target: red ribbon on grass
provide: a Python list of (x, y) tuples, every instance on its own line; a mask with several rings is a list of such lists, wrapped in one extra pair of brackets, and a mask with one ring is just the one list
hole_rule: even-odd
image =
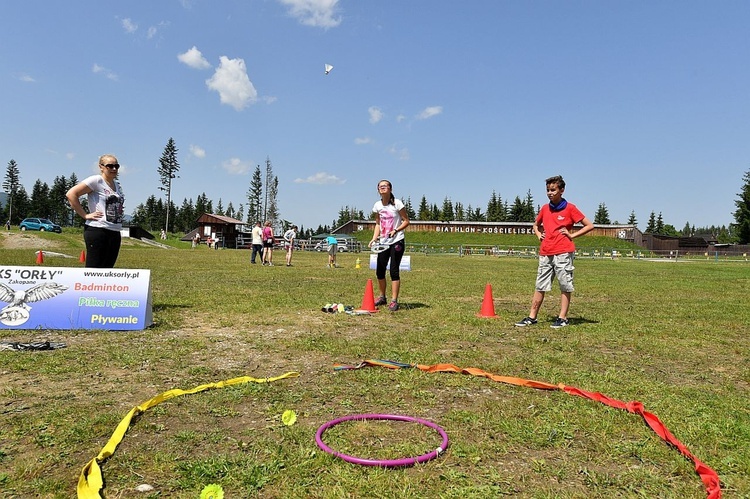
[(592, 400), (617, 409), (640, 415), (649, 427), (662, 439), (676, 448), (685, 457), (689, 459), (694, 463), (696, 472), (700, 477), (706, 490), (708, 499), (721, 499), (720, 481), (717, 473), (691, 453), (687, 447), (674, 436), (655, 414), (646, 411), (642, 403), (638, 401), (625, 402), (611, 398), (599, 392), (591, 392), (562, 384), (555, 385), (550, 383), (494, 374), (485, 371), (477, 368), (461, 368), (451, 364), (438, 364), (430, 365), (410, 364), (387, 360), (364, 360), (357, 365), (351, 366), (336, 364), (333, 370), (344, 370), (359, 369), (365, 367), (380, 367), (392, 369), (415, 368), (428, 373), (441, 372), (451, 372), (488, 378), (494, 381), (508, 384), (546, 390), (559, 390), (569, 394)]

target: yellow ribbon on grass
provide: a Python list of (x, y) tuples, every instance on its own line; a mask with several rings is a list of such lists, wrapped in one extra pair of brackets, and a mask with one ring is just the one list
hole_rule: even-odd
[(252, 382), (259, 383), (265, 383), (298, 376), (299, 372), (288, 372), (280, 376), (267, 378), (255, 378), (247, 376), (239, 377), (214, 383), (204, 384), (188, 390), (176, 389), (169, 390), (146, 401), (133, 408), (118, 425), (109, 440), (96, 457), (84, 466), (78, 481), (77, 492), (79, 499), (102, 499), (102, 494), (104, 487), (103, 477), (100, 464), (113, 455), (117, 447), (122, 440), (134, 417), (163, 402), (178, 396), (193, 394), (211, 389), (215, 389)]

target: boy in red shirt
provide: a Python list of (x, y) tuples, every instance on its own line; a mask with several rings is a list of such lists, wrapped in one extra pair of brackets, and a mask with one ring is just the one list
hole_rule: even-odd
[[(560, 313), (551, 326), (553, 328), (566, 327), (569, 323), (567, 317), (573, 288), (573, 262), (575, 246), (572, 240), (585, 234), (595, 227), (576, 206), (562, 198), (565, 188), (565, 182), (561, 176), (546, 178), (546, 190), (550, 203), (541, 207), (532, 229), (540, 241), (538, 272), (529, 315), (514, 325), (521, 327), (537, 324), (537, 315), (545, 297), (545, 293), (551, 290), (553, 274), (557, 276), (561, 292), (560, 305)], [(583, 227), (573, 232), (574, 223), (581, 223)]]

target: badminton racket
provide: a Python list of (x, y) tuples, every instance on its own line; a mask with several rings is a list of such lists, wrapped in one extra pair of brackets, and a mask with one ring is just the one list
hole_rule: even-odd
[(371, 252), (374, 253), (380, 253), (389, 249), (390, 247), (391, 246), (383, 243), (383, 238), (379, 239), (377, 243), (373, 244), (370, 248)]

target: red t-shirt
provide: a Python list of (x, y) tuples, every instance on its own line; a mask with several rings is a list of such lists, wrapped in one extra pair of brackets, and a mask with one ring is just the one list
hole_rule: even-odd
[(541, 230), (546, 235), (541, 242), (539, 254), (543, 256), (549, 256), (573, 252), (575, 251), (575, 246), (572, 240), (560, 233), (560, 228), (564, 227), (571, 231), (574, 223), (581, 222), (585, 217), (583, 213), (574, 205), (568, 202), (566, 207), (559, 211), (551, 211), (549, 204), (543, 205), (535, 221), (537, 225), (542, 227)]

